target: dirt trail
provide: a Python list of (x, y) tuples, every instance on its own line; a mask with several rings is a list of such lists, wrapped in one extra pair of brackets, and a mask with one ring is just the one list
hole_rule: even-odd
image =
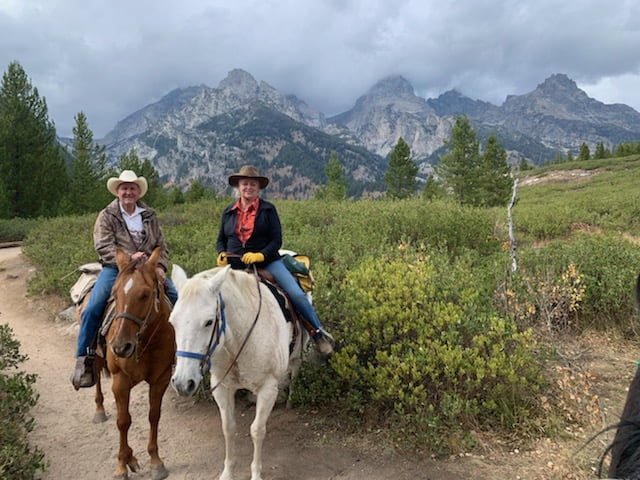
[[(18, 248), (0, 249), (0, 323), (9, 324), (21, 345), (21, 351), (30, 357), (23, 369), (38, 375), (37, 388), (41, 398), (32, 412), (37, 422), (31, 438), (45, 453), (50, 465), (43, 480), (111, 478), (117, 452), (118, 438), (115, 423), (115, 407), (109, 380), (105, 381), (105, 406), (110, 419), (102, 424), (92, 424), (94, 389), (74, 390), (69, 382), (75, 339), (73, 324), (55, 317), (65, 306), (61, 299), (31, 300), (26, 297), (26, 282), (33, 269)], [(445, 460), (411, 459), (376, 450), (375, 439), (356, 439), (334, 435), (314, 429), (312, 414), (277, 407), (270, 416), (264, 451), (263, 475), (265, 480), (366, 480), (559, 479), (593, 479), (592, 461), (602, 445), (597, 444), (578, 458), (571, 455), (580, 441), (570, 439), (564, 443), (542, 440), (529, 449), (485, 449), (483, 454), (469, 454)], [(159, 437), (160, 453), (170, 473), (169, 479), (216, 479), (221, 471), (224, 449), (217, 408), (213, 405), (179, 397), (169, 388), (164, 399)], [(633, 371), (626, 366), (629, 356), (605, 349), (618, 361), (611, 363), (608, 358), (593, 355), (593, 364), (602, 366), (605, 400), (612, 410), (618, 411)], [(142, 466), (141, 472), (129, 474), (131, 480), (150, 479), (146, 449), (148, 426), (147, 419), (146, 385), (139, 385), (132, 392), (132, 411), (133, 423), (129, 436), (131, 445)], [(252, 406), (239, 410), (237, 479), (249, 479), (249, 466), (252, 450), (249, 427), (254, 411)]]

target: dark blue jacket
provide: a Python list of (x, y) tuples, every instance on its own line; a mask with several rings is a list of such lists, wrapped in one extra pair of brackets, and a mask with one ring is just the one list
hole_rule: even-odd
[(256, 214), (253, 232), (244, 245), (240, 241), (235, 233), (235, 228), (237, 215), (233, 208), (235, 202), (227, 206), (222, 213), (220, 227), (217, 239), (216, 248), (218, 253), (223, 252), (242, 255), (247, 252), (261, 252), (265, 257), (265, 261), (261, 265), (265, 265), (281, 258), (278, 252), (282, 245), (282, 237), (281, 224), (274, 204), (260, 198)]

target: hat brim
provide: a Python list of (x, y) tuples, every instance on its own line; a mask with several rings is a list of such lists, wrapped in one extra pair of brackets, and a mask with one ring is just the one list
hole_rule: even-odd
[(107, 182), (107, 190), (115, 196), (118, 196), (117, 190), (122, 183), (135, 183), (140, 189), (140, 200), (147, 193), (148, 185), (145, 178), (139, 178), (133, 181), (125, 181), (118, 178), (112, 177)]
[(269, 184), (269, 180), (267, 177), (257, 176), (233, 175), (231, 175), (228, 180), (229, 185), (233, 187), (237, 187), (240, 179), (250, 179), (257, 180), (261, 189), (265, 188)]

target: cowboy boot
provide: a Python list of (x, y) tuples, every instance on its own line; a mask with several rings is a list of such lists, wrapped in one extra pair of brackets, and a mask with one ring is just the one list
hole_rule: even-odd
[(88, 388), (94, 386), (96, 383), (95, 360), (95, 356), (81, 356), (76, 359), (76, 363), (74, 371), (71, 377), (71, 382), (77, 392), (80, 388)]
[(326, 356), (332, 354), (334, 349), (333, 346), (332, 337), (326, 332), (322, 329), (317, 329), (312, 335), (312, 339), (318, 352)]

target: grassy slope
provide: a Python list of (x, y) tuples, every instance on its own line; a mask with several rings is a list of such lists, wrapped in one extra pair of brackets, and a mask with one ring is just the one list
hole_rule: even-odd
[(616, 159), (596, 160), (555, 165), (527, 172), (520, 179), (519, 199), (514, 212), (516, 234), (525, 244), (534, 241), (562, 238), (576, 229), (593, 228), (616, 234), (628, 233), (633, 236), (640, 236), (640, 189), (638, 183), (640, 176), (640, 155)]

